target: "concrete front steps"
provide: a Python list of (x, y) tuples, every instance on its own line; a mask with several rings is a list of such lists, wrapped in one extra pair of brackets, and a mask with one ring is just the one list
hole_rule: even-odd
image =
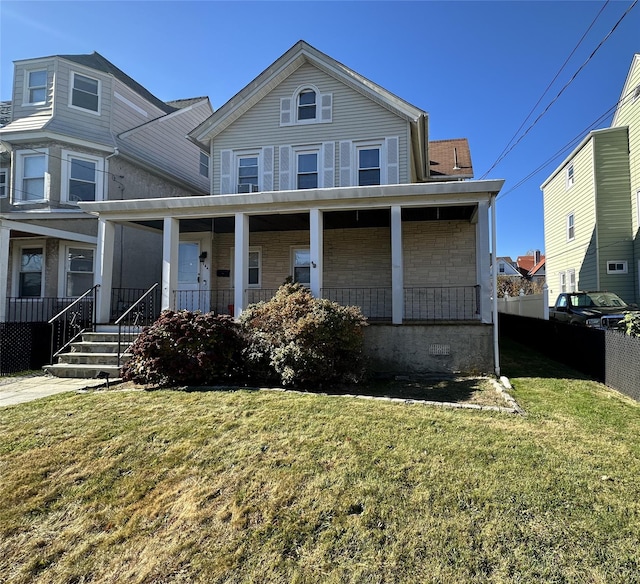
[[(118, 362), (118, 328), (105, 325), (98, 325), (96, 332), (87, 332), (82, 334), (80, 340), (74, 342), (62, 353), (57, 358), (57, 363), (42, 367), (45, 371), (57, 377), (95, 379), (93, 378), (107, 377), (112, 380), (120, 378), (121, 372)], [(135, 339), (140, 330), (128, 328), (128, 332), (123, 332), (121, 339), (121, 350), (125, 350)], [(129, 359), (130, 355), (126, 353), (121, 356), (121, 366)]]

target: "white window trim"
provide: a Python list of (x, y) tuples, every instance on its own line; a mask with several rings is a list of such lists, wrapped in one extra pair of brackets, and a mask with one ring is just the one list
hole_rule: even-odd
[[(102, 81), (99, 79), (83, 73), (72, 71), (70, 76), (69, 95), (68, 106), (72, 109), (88, 113), (97, 116), (101, 115), (101, 109), (102, 101), (101, 97), (102, 89)], [(77, 106), (72, 103), (73, 99), (74, 84), (76, 75), (82, 76), (97, 82), (97, 95), (98, 101), (97, 110), (98, 111)]]
[(71, 201), (69, 198), (69, 183), (70, 177), (71, 159), (76, 159), (89, 161), (96, 164), (96, 173), (95, 182), (96, 188), (95, 201), (99, 201), (104, 200), (104, 159), (96, 156), (68, 150), (62, 150), (61, 189), (61, 202), (77, 205), (79, 201)]
[(570, 269), (568, 270), (567, 271), (567, 282), (568, 292), (574, 292), (577, 290), (576, 281), (576, 274), (575, 269)]
[[(258, 253), (258, 283), (254, 284), (247, 284), (248, 288), (253, 289), (262, 289), (263, 264), (262, 266), (262, 246), (249, 246), (248, 251), (250, 253)], [(230, 284), (232, 289), (235, 281), (234, 277), (235, 255), (235, 250), (232, 246), (230, 249)], [(248, 258), (247, 259), (247, 270), (249, 269)], [(248, 273), (247, 275), (247, 283), (248, 281)]]
[[(24, 74), (23, 101), (23, 105), (28, 106), (43, 105), (47, 103), (47, 93), (49, 76), (47, 68), (34, 68), (32, 69), (25, 69)], [(45, 99), (41, 101), (34, 102), (30, 102), (29, 95), (31, 87), (29, 84), (29, 78), (31, 73), (36, 73), (39, 72), (45, 72), (45, 86), (34, 86), (34, 88), (45, 88)]]
[(559, 283), (560, 293), (564, 293), (567, 292), (567, 280), (566, 273), (564, 272), (560, 272), (559, 275)]
[[(307, 245), (300, 245), (298, 246), (290, 246), (290, 274), (295, 283), (296, 281), (294, 276), (295, 272), (295, 251), (308, 251), (310, 254), (310, 247)], [(308, 282), (298, 282), (301, 284), (308, 287), (310, 286), (310, 281)], [(309, 266), (311, 269), (311, 258), (310, 260)]]
[(387, 166), (385, 162), (387, 157), (385, 140), (372, 140), (368, 141), (361, 141), (353, 142), (352, 145), (353, 150), (352, 153), (353, 166), (352, 175), (352, 185), (359, 186), (359, 158), (358, 154), (360, 149), (370, 149), (379, 148), (380, 179), (380, 185), (386, 185), (388, 180), (387, 173)]
[(240, 183), (239, 170), (239, 159), (253, 157), (257, 158), (258, 168), (257, 170), (258, 174), (258, 190), (262, 192), (262, 176), (263, 172), (262, 149), (251, 149), (247, 150), (234, 151), (233, 156), (232, 181), (233, 179), (232, 188), (232, 193), (238, 193), (238, 187)]
[(575, 183), (575, 167), (573, 163), (572, 163), (567, 166), (565, 180), (566, 178), (566, 188), (568, 189), (572, 187)]
[[(333, 93), (321, 93), (319, 89), (313, 84), (305, 84), (298, 86), (290, 97), (281, 98), (280, 103), (280, 126), (287, 126), (308, 125), (328, 123), (332, 123), (333, 103)], [(316, 96), (316, 114), (315, 118), (298, 120), (298, 101), (300, 94), (305, 91), (314, 91)]]
[(637, 226), (640, 230), (640, 191), (639, 189), (636, 193), (636, 203), (637, 221), (638, 225)]
[(93, 246), (82, 243), (70, 241), (60, 241), (59, 248), (58, 290), (58, 297), (70, 297), (72, 296), (67, 296), (66, 291), (68, 267), (67, 261), (68, 249), (71, 248), (91, 250), (93, 253), (93, 269), (91, 273), (93, 274), (93, 280), (95, 283), (96, 267), (96, 260), (97, 250), (96, 246)]
[[(607, 270), (607, 274), (616, 275), (628, 274), (628, 260), (607, 260), (606, 264)], [(622, 269), (618, 270), (619, 269), (610, 269), (610, 264), (622, 264)]]
[(293, 158), (293, 180), (294, 184), (291, 186), (296, 190), (298, 190), (298, 155), (303, 154), (317, 154), (317, 167), (316, 171), (318, 180), (316, 188), (321, 188), (324, 186), (323, 179), (323, 170), (324, 166), (322, 152), (322, 148), (320, 144), (313, 144), (315, 145), (301, 146), (292, 146)]
[(5, 168), (0, 171), (0, 177), (4, 177), (4, 182), (0, 182), (0, 199), (8, 197), (9, 183), (8, 184), (9, 173)]
[[(16, 177), (12, 197), (12, 204), (17, 205), (26, 205), (45, 202), (49, 200), (50, 192), (50, 174), (48, 170), (49, 162), (49, 152), (47, 148), (41, 149), (17, 150), (15, 154)], [(23, 190), (24, 168), (24, 159), (28, 157), (38, 155), (45, 155), (45, 165), (43, 195), (42, 199), (23, 200), (22, 197), (24, 195)]]
[[(566, 215), (565, 227), (566, 241), (569, 242), (575, 240), (575, 214), (576, 213), (572, 212)], [(570, 220), (572, 217), (572, 223), (570, 226)], [(573, 232), (572, 236), (570, 232), (572, 228)]]
[[(15, 298), (19, 298), (19, 289), (21, 260), (23, 249), (37, 248), (41, 248), (43, 256), (42, 259), (42, 272), (40, 298), (44, 296), (45, 287), (46, 247), (46, 241), (43, 239), (30, 239), (26, 240), (22, 240), (13, 247), (13, 261), (11, 295)], [(36, 297), (27, 297), (31, 299)]]

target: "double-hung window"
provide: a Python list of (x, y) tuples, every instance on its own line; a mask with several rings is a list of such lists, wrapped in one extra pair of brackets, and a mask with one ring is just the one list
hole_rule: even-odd
[(572, 241), (575, 237), (575, 218), (574, 213), (570, 213), (566, 219), (566, 235), (567, 241)]
[(310, 284), (310, 252), (309, 248), (294, 248), (292, 251), (292, 273), (294, 281), (309, 286)]
[(308, 189), (319, 187), (318, 176), (319, 158), (318, 151), (296, 151), (296, 189)]
[(62, 200), (71, 203), (76, 203), (80, 201), (94, 201), (102, 199), (103, 177), (103, 170), (104, 162), (101, 158), (69, 151), (62, 151), (63, 162), (62, 171)]
[(30, 71), (26, 72), (26, 78), (27, 82), (25, 90), (25, 102), (29, 104), (40, 104), (46, 102), (47, 80), (47, 70), (40, 70), (38, 71)]
[(100, 81), (77, 73), (72, 73), (71, 106), (93, 112), (99, 113), (100, 107)]
[(569, 188), (575, 183), (574, 165), (570, 164), (567, 168), (566, 175), (566, 187)]
[(16, 191), (14, 197), (15, 202), (31, 202), (42, 201), (47, 198), (47, 186), (45, 182), (45, 178), (47, 171), (47, 150), (30, 150), (18, 152), (16, 157), (17, 165)]
[(358, 146), (356, 150), (357, 154), (357, 186), (381, 185), (381, 146)]
[[(253, 288), (261, 288), (262, 262), (262, 248), (258, 246), (251, 246), (248, 251), (247, 268), (247, 273), (248, 277), (247, 279), (248, 287)], [(231, 266), (235, 266), (235, 251), (232, 247), (230, 251), (231, 261)]]
[(238, 155), (237, 160), (237, 177), (238, 193), (247, 193), (259, 191), (259, 158), (258, 154), (248, 154), (246, 155)]
[(94, 272), (94, 250), (91, 248), (67, 247), (65, 257), (66, 264), (65, 266), (66, 280), (65, 295), (68, 297), (77, 297), (81, 295), (93, 286)]
[(0, 170), (0, 198), (6, 198), (7, 196), (7, 171), (5, 170)]
[(298, 94), (297, 113), (297, 121), (306, 120), (316, 120), (316, 92), (311, 89), (305, 89)]
[(209, 178), (209, 156), (203, 152), (200, 152), (199, 169), (200, 175)]
[(42, 291), (43, 247), (25, 247), (20, 250), (20, 261), (18, 281), (18, 297), (41, 297)]

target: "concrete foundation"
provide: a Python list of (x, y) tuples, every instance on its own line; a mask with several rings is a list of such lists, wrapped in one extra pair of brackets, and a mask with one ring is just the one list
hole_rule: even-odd
[(370, 324), (365, 330), (365, 352), (369, 358), (372, 371), (379, 373), (438, 373), (491, 374), (493, 370), (493, 345), (492, 326), (480, 322), (460, 323), (425, 324), (421, 323), (397, 325), (378, 323)]

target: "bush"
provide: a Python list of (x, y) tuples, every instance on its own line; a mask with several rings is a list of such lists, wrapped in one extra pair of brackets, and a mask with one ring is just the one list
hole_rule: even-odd
[(624, 322), (625, 326), (626, 334), (631, 336), (640, 337), (640, 312), (630, 312), (625, 315)]
[(139, 383), (158, 384), (207, 384), (232, 380), (238, 376), (241, 365), (243, 343), (238, 324), (229, 316), (210, 313), (203, 314), (184, 310), (177, 312), (167, 310), (162, 312), (157, 321), (143, 331), (131, 348), (132, 357), (123, 369), (123, 379)]
[(299, 284), (283, 284), (271, 300), (248, 306), (241, 316), (240, 321), (248, 343), (245, 353), (245, 362), (254, 378), (273, 379), (285, 386), (351, 383), (361, 381), (364, 371), (363, 328), (368, 323), (358, 307), (345, 307), (328, 300), (314, 298), (307, 288)]

